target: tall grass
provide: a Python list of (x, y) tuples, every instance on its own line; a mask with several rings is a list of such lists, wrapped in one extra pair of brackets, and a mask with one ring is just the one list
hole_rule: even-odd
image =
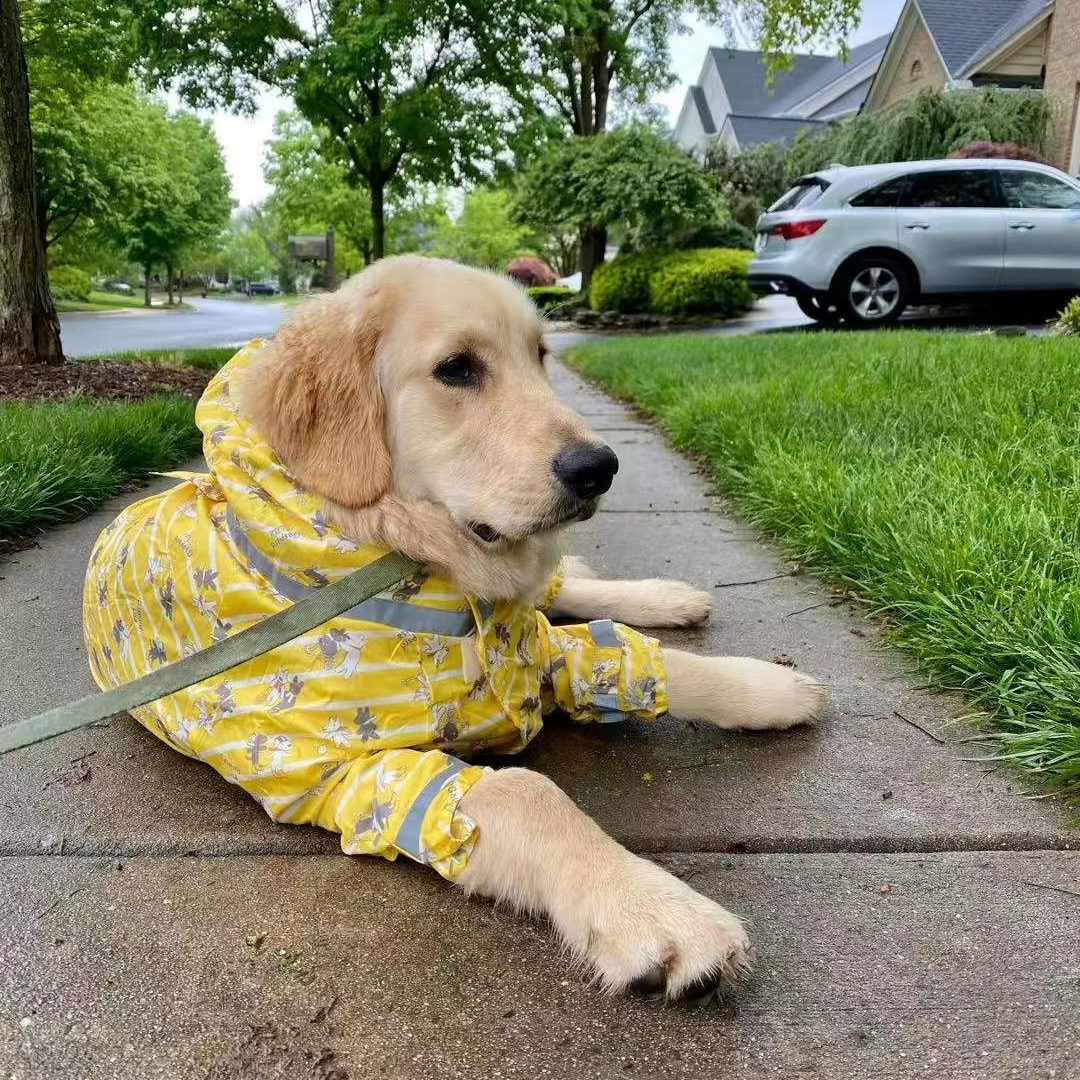
[(890, 618), (896, 635), (944, 685), (968, 689), (1001, 736), (1003, 754), (1026, 769), (1080, 796), (1080, 348), (1069, 340), (992, 338), (895, 332), (891, 333), (623, 340), (574, 350), (570, 360), (586, 374), (656, 417), (676, 446), (701, 452), (739, 513), (773, 533), (798, 560), (865, 594)]
[(194, 403), (183, 397), (173, 396), (132, 403), (97, 402), (77, 399), (30, 404), (14, 403), (0, 405), (0, 541), (11, 540), (56, 523), (84, 515), (121, 490), (123, 485), (152, 471), (174, 467), (197, 453), (202, 439), (194, 423)]

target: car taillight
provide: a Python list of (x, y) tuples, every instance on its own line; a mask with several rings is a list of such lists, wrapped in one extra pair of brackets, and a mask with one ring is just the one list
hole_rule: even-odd
[(771, 230), (771, 235), (779, 236), (786, 240), (793, 240), (813, 235), (826, 223), (826, 219), (811, 219), (777, 224)]

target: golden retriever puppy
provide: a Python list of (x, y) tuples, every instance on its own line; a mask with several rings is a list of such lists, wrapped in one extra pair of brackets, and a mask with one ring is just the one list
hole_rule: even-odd
[[(587, 424), (556, 396), (546, 377), (544, 326), (523, 290), (499, 276), (437, 260), (406, 257), (380, 261), (332, 295), (307, 303), (281, 331), (245, 390), (244, 406), (286, 466), (326, 499), (327, 513), (349, 538), (398, 550), (437, 569), (467, 593), (488, 600), (536, 601), (560, 561), (560, 526), (591, 516), (615, 474), (614, 456)], [(465, 794), (460, 810), (476, 823), (479, 836), (458, 882), (464, 888), (549, 917), (570, 949), (612, 990), (639, 984), (672, 997), (704, 993), (746, 963), (747, 938), (739, 919), (655, 865), (619, 847), (549, 780), (528, 770), (510, 768), (488, 773)], [(822, 692), (814, 681), (782, 667), (747, 658), (707, 658), (664, 648), (662, 655), (670, 715), (731, 728), (782, 728), (812, 719), (822, 704)], [(587, 620), (610, 619), (645, 627), (686, 625), (706, 618), (708, 595), (674, 581), (606, 582), (593, 579), (581, 563), (569, 560), (550, 613)]]
[[(302, 304), (272, 340), (246, 347), (214, 378), (197, 409), (210, 474), (184, 477), (176, 488), (131, 506), (103, 533), (91, 556), (83, 604), (91, 669), (102, 687), (129, 680), (283, 608), (305, 592), (396, 549), (423, 565), (423, 571), (298, 640), (213, 680), (132, 712), (138, 720), (181, 752), (202, 759), (257, 798), (276, 821), (316, 824), (340, 832), (344, 851), (416, 858), (466, 889), (548, 917), (576, 957), (609, 990), (639, 989), (653, 996), (703, 998), (746, 966), (749, 943), (739, 919), (656, 865), (621, 848), (546, 777), (521, 768), (490, 769), (462, 761), (480, 752), (518, 752), (539, 732), (543, 715), (558, 708), (584, 723), (668, 714), (728, 728), (782, 728), (812, 719), (822, 706), (822, 689), (799, 673), (754, 659), (703, 657), (665, 648), (631, 627), (676, 626), (702, 621), (709, 611), (708, 595), (676, 581), (597, 581), (580, 561), (561, 558), (562, 527), (590, 517), (618, 471), (617, 457), (548, 384), (543, 324), (523, 290), (500, 276), (432, 259), (405, 257), (380, 261), (333, 293)], [(547, 616), (582, 620), (581, 625), (552, 625)]]

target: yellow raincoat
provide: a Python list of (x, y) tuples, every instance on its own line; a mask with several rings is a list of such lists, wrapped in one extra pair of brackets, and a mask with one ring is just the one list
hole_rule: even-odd
[[(656, 641), (608, 621), (554, 628), (532, 604), (518, 602), (488, 603), (463, 594), (449, 581), (425, 572), (267, 655), (132, 712), (145, 727), (184, 754), (198, 758), (252, 794), (277, 822), (315, 824), (340, 833), (345, 852), (409, 856), (452, 878), (460, 872), (475, 840), (476, 828), (457, 808), (464, 793), (486, 771), (451, 754), (519, 751), (539, 732), (542, 714), (559, 707), (581, 722), (654, 717), (666, 709), (663, 669)], [(385, 548), (356, 545), (328, 524), (317, 497), (302, 489), (233, 406), (229, 383), (251, 363), (260, 346), (256, 340), (240, 351), (210, 383), (195, 412), (211, 474), (177, 474), (181, 484), (130, 506), (100, 535), (91, 554), (84, 594), (84, 625), (91, 671), (100, 688), (111, 688), (181, 658), (286, 607), (312, 588), (339, 578), (385, 554)], [(466, 680), (463, 650), (478, 654), (482, 675)], [(557, 579), (548, 587), (548, 603), (559, 589)]]

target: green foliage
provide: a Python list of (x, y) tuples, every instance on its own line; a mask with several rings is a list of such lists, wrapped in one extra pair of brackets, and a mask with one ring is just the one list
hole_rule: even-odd
[(678, 249), (722, 248), (733, 250), (753, 251), (754, 245), (754, 233), (734, 219), (722, 222), (706, 224), (676, 233), (671, 238), (671, 246)]
[(288, 235), (322, 235), (330, 226), (335, 230), (337, 259), (341, 269), (347, 273), (371, 261), (373, 230), (368, 194), (363, 188), (350, 184), (346, 166), (334, 156), (332, 138), (295, 112), (281, 112), (274, 118), (274, 138), (268, 142), (263, 173), (273, 190), (264, 207), (280, 233), (279, 244), (286, 245)]
[(1060, 313), (1053, 327), (1054, 336), (1073, 337), (1080, 337), (1080, 296), (1073, 298)]
[(747, 282), (747, 267), (751, 258), (746, 252), (717, 249), (704, 249), (672, 253), (659, 261), (649, 279), (649, 311), (661, 314), (714, 314), (725, 318), (749, 309), (753, 305), (755, 297)]
[(512, 259), (526, 251), (528, 229), (512, 219), (509, 196), (502, 190), (478, 188), (466, 194), (461, 212), (456, 222), (445, 221), (435, 232), (431, 254), (478, 267), (502, 271)]
[(59, 294), (65, 299), (75, 299), (86, 301), (90, 299), (92, 284), (90, 276), (85, 271), (73, 266), (56, 266), (49, 269), (49, 276), (50, 286), (54, 293)]
[(589, 300), (593, 311), (650, 312), (661, 314), (711, 314), (727, 317), (749, 308), (755, 300), (745, 277), (750, 255), (742, 251), (718, 249), (701, 249), (678, 251), (653, 250), (619, 257), (597, 269), (591, 282)]
[(714, 179), (721, 195), (729, 204), (735, 196), (751, 196), (758, 202), (759, 210), (777, 200), (790, 184), (788, 162), (791, 152), (776, 143), (762, 143), (743, 150), (734, 150), (717, 138), (712, 141), (706, 152), (705, 169)]
[(519, 218), (538, 231), (550, 233), (568, 229), (595, 229), (618, 225), (631, 237), (668, 232), (684, 224), (714, 220), (722, 211), (713, 187), (695, 161), (657, 132), (638, 124), (603, 136), (570, 139), (550, 145), (525, 172), (515, 201)]
[(1080, 474), (1080, 393), (1073, 340), (1009, 339), (903, 331), (722, 339), (699, 337), (625, 339), (576, 351), (571, 358), (605, 387), (657, 417), (677, 447), (694, 451), (709, 463), (716, 483), (750, 522), (777, 537), (800, 566), (827, 573), (841, 590), (860, 592), (893, 626), (895, 635), (944, 686), (967, 689), (1000, 736), (1003, 758), (1080, 796), (1080, 587), (1078, 581)]
[(123, 485), (152, 471), (176, 467), (198, 451), (202, 439), (194, 423), (194, 403), (183, 397), (167, 397), (132, 403), (104, 403), (76, 399), (35, 404), (15, 403), (0, 405), (0, 541), (23, 536), (50, 525), (84, 515), (121, 490)]
[(986, 88), (975, 91), (923, 91), (872, 113), (862, 113), (814, 133), (802, 131), (788, 148), (766, 143), (733, 153), (717, 140), (707, 150), (705, 169), (740, 221), (749, 227), (763, 209), (772, 204), (798, 177), (836, 163), (852, 166), (875, 163), (943, 158), (955, 154), (973, 142), (1007, 143), (1038, 155), (1047, 150), (1052, 136), (1052, 105), (1043, 93)]
[(184, 112), (170, 117), (161, 106), (151, 105), (143, 109), (139, 133), (146, 154), (131, 171), (127, 206), (117, 231), (129, 257), (147, 270), (161, 265), (170, 271), (181, 268), (194, 253), (216, 242), (227, 223), (232, 204), (222, 153), (209, 123)]
[(675, 81), (671, 68), (671, 42), (694, 31), (693, 21), (728, 29), (735, 8), (753, 24), (773, 67), (783, 64), (785, 54), (804, 49), (815, 39), (841, 40), (858, 22), (859, 0), (738, 0), (737, 4), (729, 0), (532, 0), (514, 5), (516, 18), (509, 22), (511, 36), (505, 43), (504, 61), (511, 76), (520, 71), (532, 77), (523, 85), (512, 79), (510, 86), (523, 92), (541, 116), (557, 115), (574, 135), (589, 137), (606, 132), (613, 91), (623, 112), (638, 115)]
[(492, 92), (493, 86), (525, 78), (522, 72), (506, 67), (497, 43), (517, 39), (516, 13), (506, 5), (487, 0), (360, 0), (348, 4), (319, 0), (301, 6), (289, 0), (226, 0), (192, 5), (171, 0), (139, 0), (141, 39), (149, 78), (161, 85), (174, 82), (189, 103), (252, 105), (256, 80), (275, 85), (293, 98), (299, 111), (320, 134), (320, 155), (343, 166), (349, 185), (366, 190), (372, 225), (372, 255), (384, 254), (387, 195), (403, 197), (418, 185), (459, 184), (484, 178), (484, 164), (499, 156), (515, 126), (509, 96)]
[(666, 253), (658, 251), (648, 251), (621, 256), (597, 268), (593, 275), (589, 289), (589, 306), (596, 311), (637, 312), (648, 311), (651, 275)]
[(264, 237), (254, 223), (250, 213), (242, 212), (234, 215), (224, 241), (219, 259), (222, 268), (244, 282), (262, 279), (271, 275), (275, 266), (275, 261), (271, 254)]
[(560, 308), (574, 299), (576, 295), (573, 290), (567, 287), (554, 285), (555, 286), (535, 286), (527, 288), (526, 291), (537, 307), (544, 311)]

